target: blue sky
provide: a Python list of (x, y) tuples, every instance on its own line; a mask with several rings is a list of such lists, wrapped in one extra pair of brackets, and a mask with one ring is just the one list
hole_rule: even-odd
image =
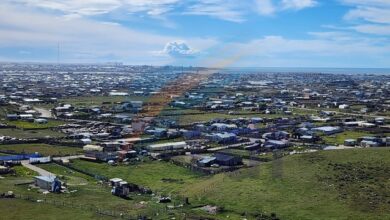
[(390, 0), (164, 0), (2, 0), (0, 4), (0, 61), (18, 61), (57, 62), (57, 45), (60, 44), (60, 61), (66, 63), (121, 62), (128, 64), (177, 65), (185, 65), (219, 67), (238, 66), (257, 67), (390, 67)]

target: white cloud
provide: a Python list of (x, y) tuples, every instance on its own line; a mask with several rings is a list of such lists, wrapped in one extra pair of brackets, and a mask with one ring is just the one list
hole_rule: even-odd
[(245, 7), (242, 7), (246, 4), (245, 1), (227, 0), (199, 0), (194, 4), (188, 6), (184, 13), (184, 14), (195, 15), (203, 15), (213, 17), (224, 20), (235, 22), (242, 22), (246, 19), (244, 19), (245, 10), (244, 12)]
[(131, 13), (144, 12), (150, 15), (159, 15), (167, 12), (172, 9), (172, 5), (178, 3), (180, 0), (113, 0), (11, 0), (4, 0), (10, 3), (17, 3), (29, 6), (34, 7), (53, 10), (60, 11), (66, 15), (73, 15), (90, 16), (94, 15), (105, 14), (118, 9), (123, 9)]
[(272, 0), (257, 0), (255, 1), (256, 5), (256, 10), (259, 14), (264, 15), (271, 15), (275, 13), (276, 9), (276, 8), (272, 2)]
[(359, 32), (364, 33), (373, 34), (386, 35), (390, 35), (390, 25), (378, 25), (368, 24), (364, 25), (356, 25), (351, 28)]
[(313, 0), (282, 0), (282, 2), (281, 3), (284, 9), (289, 9), (300, 10), (306, 8), (313, 7), (317, 5), (317, 2)]
[(228, 60), (229, 65), (240, 66), (275, 66), (284, 67), (299, 66), (304, 67), (309, 65), (320, 67), (328, 66), (337, 67), (364, 67), (371, 66), (375, 63), (378, 67), (387, 67), (390, 62), (390, 45), (388, 41), (382, 39), (374, 40), (368, 38), (356, 37), (347, 33), (329, 33), (331, 32), (319, 33), (312, 33), (312, 39), (290, 39), (280, 36), (267, 36), (244, 43), (233, 43), (226, 46), (223, 51), (217, 51), (210, 57), (216, 57), (218, 58), (208, 60), (211, 67), (214, 63), (221, 63), (225, 60)]
[[(144, 63), (167, 64), (173, 61), (171, 57), (157, 57), (153, 56), (153, 51), (157, 51), (167, 43), (179, 38), (176, 36), (171, 36), (147, 33), (130, 29), (122, 26), (110, 23), (104, 23), (83, 18), (75, 18), (71, 20), (49, 14), (45, 14), (33, 12), (27, 9), (3, 4), (0, 7), (0, 47), (12, 47), (31, 48), (47, 50), (56, 49), (57, 42), (61, 42), (61, 50), (63, 61), (70, 62), (92, 62), (106, 59), (107, 57), (113, 60), (126, 61), (133, 63), (146, 64)], [(190, 43), (200, 50), (204, 50), (216, 43), (215, 39), (207, 38), (185, 38), (180, 40)]]
[(301, 10), (307, 8), (313, 7), (317, 5), (317, 2), (314, 0), (277, 0), (279, 1), (271, 0), (255, 0), (256, 7), (255, 7), (257, 12), (262, 15), (272, 15), (276, 13), (277, 12), (287, 10)]
[[(390, 24), (390, 8), (368, 7), (367, 7), (360, 6), (355, 9), (349, 11), (345, 16), (345, 18), (350, 20), (355, 19), (363, 19), (366, 21), (376, 23), (381, 23)], [(390, 2), (389, 5), (390, 7)]]
[(347, 21), (357, 21), (361, 23), (359, 25), (351, 26), (350, 28), (359, 32), (364, 33), (383, 35), (390, 35), (388, 30), (390, 23), (390, 0), (340, 0), (345, 4), (352, 7), (347, 13), (344, 17)]
[(168, 42), (165, 46), (163, 50), (158, 52), (158, 53), (163, 54), (165, 54), (175, 58), (192, 58), (199, 52), (192, 48), (184, 42), (183, 42), (171, 41), (173, 42)]

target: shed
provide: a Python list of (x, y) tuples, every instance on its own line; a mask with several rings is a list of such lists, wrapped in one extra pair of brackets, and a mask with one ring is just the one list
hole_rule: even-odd
[(242, 159), (241, 157), (229, 155), (221, 153), (217, 153), (213, 156), (216, 158), (216, 163), (223, 166), (232, 166), (241, 165), (242, 163)]
[(46, 190), (53, 192), (60, 192), (61, 188), (61, 182), (55, 177), (57, 176), (35, 176), (34, 179), (34, 184), (40, 188)]
[(206, 156), (202, 158), (197, 161), (197, 165), (200, 167), (206, 167), (211, 166), (211, 164), (215, 163), (216, 159), (216, 157), (215, 157)]

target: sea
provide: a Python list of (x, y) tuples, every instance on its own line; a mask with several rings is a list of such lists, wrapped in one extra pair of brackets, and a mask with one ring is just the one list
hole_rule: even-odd
[(232, 67), (223, 69), (224, 72), (245, 73), (254, 73), (258, 72), (271, 73), (318, 73), (339, 74), (365, 74), (386, 75), (390, 75), (390, 68), (330, 68), (310, 67)]

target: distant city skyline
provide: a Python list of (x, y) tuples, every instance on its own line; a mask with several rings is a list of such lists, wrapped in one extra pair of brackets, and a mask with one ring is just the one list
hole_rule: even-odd
[(126, 64), (143, 65), (186, 65), (213, 67), (230, 67), (311, 67), (390, 68), (390, 0), (384, 0), (197, 0), (17, 0), (3, 0), (0, 4), (0, 61), (24, 62), (79, 63), (121, 62)]

